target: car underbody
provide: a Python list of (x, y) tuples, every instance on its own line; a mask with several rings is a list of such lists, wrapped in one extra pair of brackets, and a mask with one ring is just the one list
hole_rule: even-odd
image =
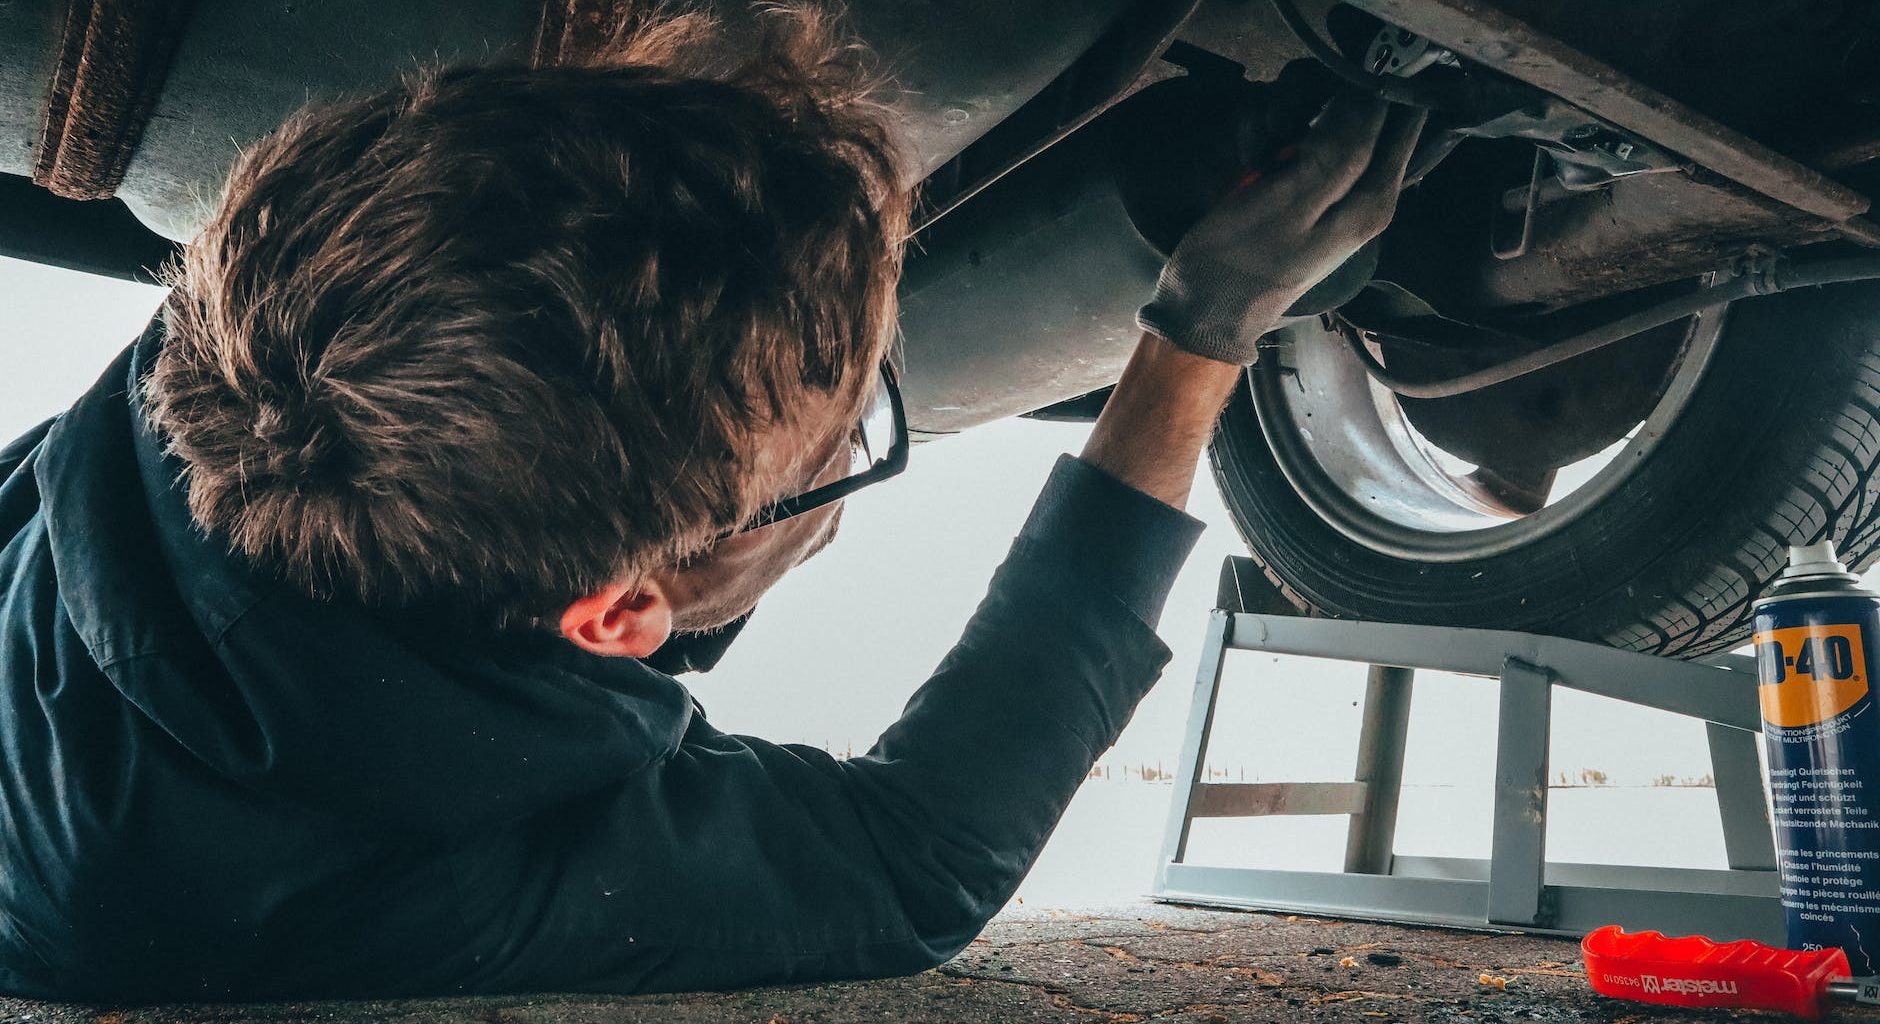
[[(1436, 121), (1463, 143), (1423, 190), (1440, 201), (1408, 204), (1375, 273), (1457, 323), (1544, 326), (1547, 315), (1732, 268), (1747, 255), (1835, 243), (1880, 244), (1864, 192), (1880, 149), (1873, 108), (1880, 94), (1869, 60), (1880, 46), (1880, 18), (1859, 3), (1577, 0), (1359, 0), (1351, 5), (1304, 4), (1309, 32), (1327, 23), (1347, 37), (1398, 29), (1434, 73), (1459, 74)], [(46, 1), (8, 6), (0, 125), (10, 137), (0, 249), (27, 258), (127, 276), (145, 273), (172, 240), (189, 236), (237, 144), (269, 130), (297, 99), (372, 87), (418, 52), (501, 59), (563, 46), (571, 58), (633, 5), (591, 1), (454, 5), (446, 18), (430, 6), (166, 4)], [(1098, 130), (1105, 114), (1177, 75), (1234, 86), (1269, 81), (1311, 55), (1277, 8), (1259, 0), (1106, 0), (1084, 3), (849, 4), (852, 25), (897, 74), (906, 135), (921, 175), (924, 213), (910, 275), (919, 310), (963, 292), (981, 309), (1004, 299), (950, 266), (951, 246), (965, 246), (970, 269), (1009, 240), (1011, 196), (988, 195), (1028, 162)], [(916, 321), (907, 332), (916, 428), (934, 434), (1055, 404), (1112, 381), (1134, 336), (1119, 310), (1076, 310), (1057, 331), (979, 330)], [(1260, 97), (1213, 103), (1214, 124), (1181, 110), (1187, 141), (1160, 132), (1153, 153), (1112, 130), (1099, 148), (1118, 176), (1194, 187), (1168, 166), (1192, 159)], [(1048, 256), (1087, 278), (1125, 271), (1107, 285), (1129, 300), (1150, 263), (1057, 247)], [(990, 208), (973, 231), (941, 226), (976, 205)], [(1056, 179), (1025, 200), (1050, 219)], [(988, 378), (1003, 382), (996, 395), (955, 384)], [(141, 224), (109, 204), (76, 205), (116, 195)], [(69, 202), (25, 190), (25, 175)]]

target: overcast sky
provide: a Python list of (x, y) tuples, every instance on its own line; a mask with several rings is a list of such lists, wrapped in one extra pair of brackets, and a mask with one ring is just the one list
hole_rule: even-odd
[[(1088, 427), (1012, 420), (916, 448), (907, 474), (852, 498), (838, 543), (777, 587), (717, 672), (688, 680), (720, 727), (777, 739), (861, 750), (886, 726), (956, 638), (1058, 453), (1078, 449)], [(69, 404), (137, 332), (161, 298), (157, 289), (0, 259), (0, 433), (10, 438)], [(1348, 779), (1362, 670), (1242, 654), (1234, 656), (1211, 761), (1269, 778)], [(1208, 528), (1175, 588), (1160, 632), (1175, 653), (1166, 678), (1146, 700), (1108, 762), (1175, 765), (1205, 620), (1221, 558), (1242, 549), (1206, 473), (1201, 473), (1189, 508)], [(1599, 767), (1621, 781), (1661, 774), (1702, 775), (1704, 770), (1702, 730), (1694, 722), (1565, 693), (1557, 699), (1556, 768)], [(1412, 782), (1480, 778), (1491, 766), (1495, 709), (1491, 684), (1430, 679), (1419, 686), (1410, 767)]]

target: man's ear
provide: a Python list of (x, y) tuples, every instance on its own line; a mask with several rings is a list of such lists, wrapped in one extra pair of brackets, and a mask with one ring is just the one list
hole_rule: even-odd
[(672, 632), (672, 606), (658, 584), (650, 579), (630, 584), (624, 583), (611, 584), (570, 604), (560, 619), (560, 629), (565, 638), (590, 653), (605, 656), (642, 658), (651, 654), (665, 642)]

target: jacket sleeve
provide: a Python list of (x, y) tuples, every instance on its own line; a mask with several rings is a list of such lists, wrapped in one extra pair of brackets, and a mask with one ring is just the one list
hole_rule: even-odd
[(912, 973), (943, 962), (969, 942), (1010, 897), (1098, 756), (1111, 745), (1170, 657), (1151, 627), (1201, 524), (1067, 456), (958, 643), (867, 755), (839, 761), (819, 749), (724, 734), (695, 716), (676, 754), (601, 795), (463, 848), (453, 859), (476, 963), (463, 982), (466, 990), (664, 991)]

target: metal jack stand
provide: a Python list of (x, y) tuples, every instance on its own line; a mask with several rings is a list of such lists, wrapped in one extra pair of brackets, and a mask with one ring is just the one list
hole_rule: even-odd
[[(1153, 897), (1167, 901), (1480, 929), (1578, 935), (1604, 924), (1781, 944), (1783, 935), (1773, 845), (1756, 745), (1760, 719), (1753, 659), (1728, 655), (1703, 663), (1657, 658), (1578, 641), (1513, 632), (1304, 618), (1289, 614), (1258, 614), (1283, 604), (1251, 561), (1230, 558), (1224, 566), (1219, 604), (1209, 623)], [(1551, 692), (1556, 685), (1699, 718), (1706, 724), (1729, 870), (1713, 870), (1550, 863), (1545, 861)], [(1352, 782), (1212, 783), (1201, 779), (1225, 654), (1231, 649), (1329, 658), (1369, 665), (1355, 778)], [(1415, 669), (1439, 670), (1499, 679), (1499, 723), (1490, 859), (1395, 857), (1392, 849)], [(1185, 862), (1190, 827), (1195, 818), (1342, 813), (1351, 817), (1343, 871), (1296, 871), (1204, 866)]]

